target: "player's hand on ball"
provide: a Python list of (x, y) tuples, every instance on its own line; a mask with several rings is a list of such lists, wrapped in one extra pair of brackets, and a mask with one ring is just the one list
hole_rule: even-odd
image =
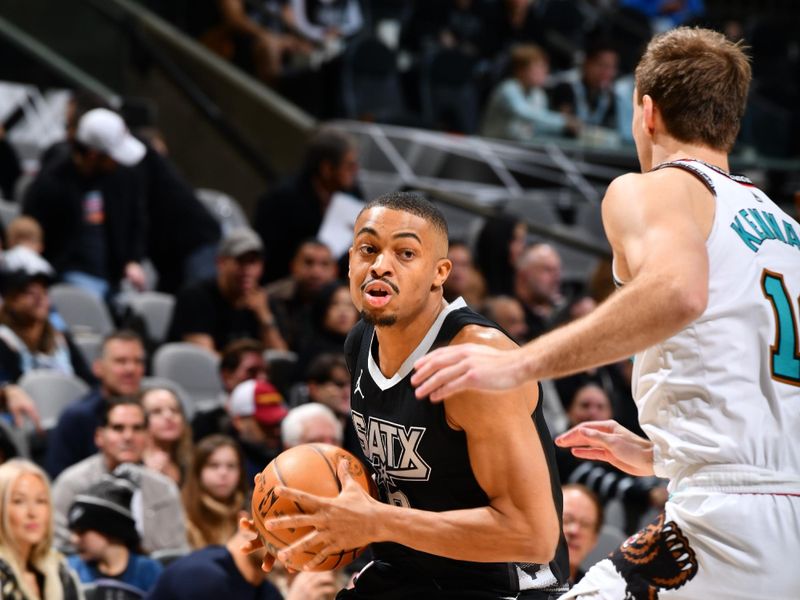
[[(244, 554), (249, 554), (265, 547), (259, 535), (256, 527), (252, 519), (242, 518), (239, 523), (240, 527), (248, 536), (248, 541), (241, 547), (240, 551)], [(275, 558), (270, 553), (265, 553), (262, 563), (262, 570), (267, 573), (271, 571), (273, 567)], [(249, 537), (251, 533), (253, 537)]]
[(515, 388), (525, 382), (524, 371), (521, 365), (517, 350), (501, 350), (485, 345), (468, 343), (440, 348), (420, 358), (414, 365), (415, 371), (410, 382), (417, 388), (415, 394), (418, 399), (429, 397), (432, 402), (440, 401), (458, 392), (470, 389), (499, 390)]
[(631, 475), (640, 476), (653, 475), (653, 443), (640, 437), (612, 420), (605, 421), (592, 421), (580, 423), (555, 439), (556, 445), (565, 448), (571, 448), (572, 454), (580, 459), (604, 461)]
[(325, 498), (283, 486), (275, 490), (276, 496), (293, 501), (301, 507), (304, 514), (293, 515), (264, 520), (263, 525), (267, 532), (313, 526), (314, 530), (279, 552), (278, 557), (288, 569), (304, 563), (308, 553), (317, 549), (315, 556), (303, 564), (302, 570), (311, 570), (323, 563), (328, 556), (339, 552), (362, 547), (377, 539), (378, 522), (375, 515), (381, 504), (369, 495), (350, 475), (348, 462), (343, 461), (338, 464), (338, 476), (343, 488), (337, 497)]

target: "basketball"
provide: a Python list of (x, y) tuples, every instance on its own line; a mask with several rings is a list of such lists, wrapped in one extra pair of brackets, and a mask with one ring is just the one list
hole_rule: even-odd
[[(282, 549), (308, 534), (313, 528), (307, 527), (274, 531), (268, 531), (261, 526), (265, 519), (296, 514), (302, 512), (294, 502), (275, 496), (273, 491), (276, 486), (290, 487), (312, 494), (324, 497), (334, 497), (339, 494), (341, 487), (337, 474), (338, 465), (343, 460), (349, 460), (349, 475), (374, 497), (377, 496), (372, 480), (358, 459), (346, 450), (329, 444), (316, 443), (300, 445), (286, 450), (269, 463), (263, 471), (256, 476), (252, 502), (253, 519), (267, 551), (274, 556)], [(350, 563), (362, 552), (364, 548), (352, 548), (330, 556), (314, 571), (326, 571), (342, 567)], [(315, 554), (308, 551), (308, 561)], [(292, 566), (303, 567), (302, 562)]]

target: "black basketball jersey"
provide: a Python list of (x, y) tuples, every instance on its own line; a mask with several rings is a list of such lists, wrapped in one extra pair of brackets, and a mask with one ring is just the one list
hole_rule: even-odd
[[(474, 312), (459, 298), (442, 311), (424, 338), (392, 378), (385, 378), (378, 366), (378, 341), (373, 326), (361, 320), (352, 330), (345, 344), (345, 351), (352, 378), (351, 404), (353, 422), (362, 448), (375, 473), (381, 500), (401, 506), (437, 512), (488, 506), (489, 499), (475, 478), (470, 465), (465, 432), (452, 429), (446, 421), (444, 404), (416, 399), (410, 380), (415, 360), (431, 350), (448, 344), (464, 326), (474, 324), (499, 329), (497, 325)], [(569, 570), (566, 546), (562, 535), (554, 560), (546, 565), (515, 563), (485, 563), (458, 561), (421, 552), (393, 543), (372, 544), (375, 559), (392, 565), (409, 576), (432, 579), (443, 589), (495, 590), (500, 595), (515, 594), (524, 589), (564, 590)], [(532, 416), (549, 465), (550, 478), (540, 484), (550, 486), (559, 519), (562, 511), (562, 500), (552, 441), (539, 402)]]

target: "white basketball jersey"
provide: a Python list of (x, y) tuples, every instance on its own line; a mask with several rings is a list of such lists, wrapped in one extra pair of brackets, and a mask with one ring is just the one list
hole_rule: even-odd
[(635, 356), (633, 390), (642, 428), (654, 444), (655, 475), (672, 479), (671, 490), (676, 491), (682, 481), (729, 488), (741, 485), (751, 491), (760, 483), (767, 492), (800, 492), (800, 265), (800, 225), (745, 178), (730, 175), (707, 164), (691, 159), (670, 164), (694, 173), (715, 193), (716, 209), (712, 228), (706, 243), (709, 260), (709, 289), (707, 309), (698, 319), (667, 340)]

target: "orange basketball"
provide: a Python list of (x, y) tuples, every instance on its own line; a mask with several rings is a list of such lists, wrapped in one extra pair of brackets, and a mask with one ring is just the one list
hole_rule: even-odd
[[(273, 490), (278, 485), (297, 489), (312, 494), (325, 497), (334, 497), (339, 494), (341, 487), (337, 474), (338, 466), (342, 460), (349, 460), (349, 473), (372, 497), (378, 497), (372, 480), (358, 459), (346, 450), (328, 444), (315, 443), (300, 445), (286, 450), (274, 459), (255, 479), (255, 487), (252, 499), (253, 519), (268, 552), (274, 556), (283, 548), (311, 532), (311, 527), (270, 531), (265, 530), (262, 525), (264, 519), (296, 514), (302, 512), (294, 502), (275, 496)], [(362, 552), (364, 548), (352, 548), (330, 556), (314, 571), (325, 571), (342, 567), (350, 563)], [(308, 561), (315, 554), (308, 551)], [(303, 561), (292, 566), (302, 567)]]

